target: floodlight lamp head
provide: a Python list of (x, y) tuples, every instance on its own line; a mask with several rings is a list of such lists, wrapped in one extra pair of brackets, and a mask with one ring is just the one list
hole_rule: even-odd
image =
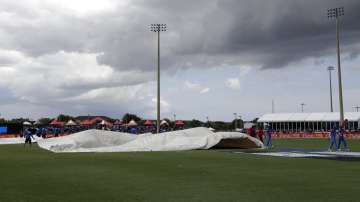
[(338, 16), (343, 16), (344, 14), (344, 7), (340, 7), (339, 9), (338, 7)]
[(344, 15), (344, 7), (340, 7), (338, 8), (334, 8), (328, 9), (328, 16), (329, 20), (331, 18), (337, 18)]
[(167, 27), (166, 24), (151, 24), (150, 26), (150, 30), (153, 32), (162, 32), (167, 31)]
[(335, 68), (333, 66), (329, 66), (327, 69), (330, 71), (334, 70)]

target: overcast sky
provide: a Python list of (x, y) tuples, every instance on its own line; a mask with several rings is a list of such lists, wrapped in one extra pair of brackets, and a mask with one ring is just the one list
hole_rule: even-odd
[[(178, 0), (174, 1), (158, 0), (60, 0), (0, 0), (0, 115), (5, 118), (28, 117), (35, 119), (42, 117), (53, 117), (61, 113), (73, 115), (105, 115), (120, 119), (125, 112), (135, 113), (146, 118), (155, 118), (156, 104), (156, 69), (157, 39), (155, 34), (149, 31), (149, 23), (167, 23), (168, 31), (161, 34), (161, 79), (161, 95), (162, 117), (172, 118), (175, 113), (179, 119), (195, 118), (203, 120), (208, 116), (210, 120), (232, 120), (234, 111), (247, 120), (271, 112), (271, 103), (274, 99), (276, 112), (297, 112), (301, 110), (300, 103), (306, 103), (305, 112), (329, 112), (329, 76), (326, 67), (336, 65), (335, 21), (327, 18), (327, 8), (345, 6), (345, 15), (341, 19), (341, 45), (345, 111), (354, 111), (353, 107), (360, 104), (360, 0), (354, 0), (202, 0)], [(333, 71), (334, 108), (338, 111), (337, 74)]]

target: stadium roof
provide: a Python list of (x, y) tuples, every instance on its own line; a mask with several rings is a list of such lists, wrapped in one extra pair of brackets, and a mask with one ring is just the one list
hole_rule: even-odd
[[(337, 121), (341, 118), (339, 112), (335, 112), (331, 113), (330, 112), (328, 113), (282, 113), (266, 114), (259, 118), (258, 122), (314, 122), (333, 121)], [(360, 121), (360, 112), (346, 112), (344, 115), (345, 117), (348, 121)]]

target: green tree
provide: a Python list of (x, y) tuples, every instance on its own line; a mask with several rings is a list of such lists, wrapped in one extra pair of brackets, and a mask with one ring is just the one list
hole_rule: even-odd
[(215, 129), (215, 130), (222, 131), (226, 131), (233, 130), (234, 128), (232, 124), (232, 123), (225, 122), (219, 121), (214, 121), (216, 122), (211, 122), (211, 127)]
[(51, 119), (49, 118), (41, 118), (37, 121), (42, 125), (48, 125), (51, 121)]
[(74, 117), (67, 115), (61, 114), (57, 117), (57, 121), (58, 120), (62, 122), (68, 122), (70, 120), (74, 120)]
[(198, 120), (194, 119), (190, 121), (186, 121), (185, 124), (187, 128), (191, 127), (189, 128), (199, 127), (203, 126), (204, 123)]
[(242, 119), (236, 119), (231, 122), (232, 128), (235, 128), (235, 122), (236, 120), (236, 124), (237, 128), (243, 128), (244, 127), (244, 123)]
[(134, 114), (127, 113), (123, 116), (122, 121), (125, 123), (127, 123), (131, 121), (132, 120), (136, 121), (137, 122), (141, 121), (142, 119), (136, 115)]
[(16, 119), (12, 119), (8, 121), (8, 123), (12, 123), (21, 124), (26, 121), (31, 122), (31, 123), (33, 122), (29, 120), (31, 119), (27, 118), (14, 118)]
[(0, 123), (6, 123), (6, 120), (4, 118), (0, 118)]

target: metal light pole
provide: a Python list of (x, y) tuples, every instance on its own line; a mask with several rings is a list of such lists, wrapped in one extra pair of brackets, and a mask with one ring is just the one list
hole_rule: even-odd
[(330, 111), (333, 112), (333, 106), (332, 91), (332, 82), (331, 71), (335, 69), (333, 66), (329, 66), (327, 69), (329, 72), (330, 89)]
[(301, 105), (301, 110), (303, 114), (304, 111), (304, 106), (307, 104), (304, 103), (299, 104)]
[(235, 130), (236, 132), (237, 126), (237, 113), (233, 113), (235, 117), (234, 124)]
[(336, 19), (336, 29), (337, 47), (337, 51), (338, 71), (339, 95), (340, 121), (340, 126), (343, 126), (344, 120), (343, 102), (342, 87), (341, 67), (340, 56), (340, 44), (339, 33), (340, 25), (339, 18), (344, 15), (344, 7), (338, 7), (340, 8), (336, 8), (328, 9), (328, 17), (329, 19), (334, 18)]
[(359, 112), (360, 106), (355, 106), (353, 108), (357, 111), (355, 112)]
[(150, 30), (153, 32), (157, 32), (158, 36), (158, 46), (157, 65), (157, 133), (161, 132), (160, 131), (160, 32), (164, 32), (168, 29), (167, 28), (166, 24), (151, 24), (150, 26)]

